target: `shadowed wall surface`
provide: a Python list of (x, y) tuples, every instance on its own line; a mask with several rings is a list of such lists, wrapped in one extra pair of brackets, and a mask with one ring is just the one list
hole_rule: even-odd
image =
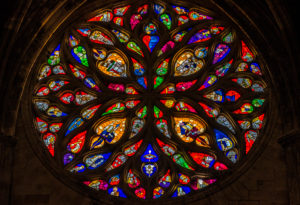
[[(273, 100), (276, 105), (276, 118), (272, 136), (268, 136), (269, 141), (257, 158), (253, 165), (225, 188), (204, 198), (196, 199), (194, 204), (262, 205), (267, 204), (299, 204), (299, 166), (300, 162), (299, 151), (299, 124), (300, 72), (298, 67), (299, 49), (296, 15), (296, 8), (293, 1), (274, 0), (229, 1), (214, 1), (234, 18), (241, 27), (247, 31), (265, 58), (272, 73), (273, 83)], [(69, 0), (62, 1), (50, 0), (18, 0), (2, 7), (1, 38), (0, 62), (1, 66), (0, 75), (0, 97), (1, 101), (0, 124), (1, 137), (0, 142), (0, 168), (1, 172), (0, 183), (0, 197), (3, 204), (98, 204), (97, 200), (93, 200), (79, 193), (66, 185), (54, 176), (50, 171), (46, 169), (32, 150), (24, 134), (26, 127), (20, 112), (20, 102), (22, 98), (23, 90), (29, 72), (27, 68), (35, 54), (52, 30), (53, 25), (82, 2)]]

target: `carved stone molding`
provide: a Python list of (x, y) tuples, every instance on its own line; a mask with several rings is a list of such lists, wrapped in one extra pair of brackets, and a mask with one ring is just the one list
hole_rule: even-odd
[(289, 191), (289, 195), (290, 205), (299, 205), (300, 203), (300, 130), (298, 129), (297, 129), (280, 138), (278, 141), (282, 146), (284, 149), (287, 168), (287, 178)]

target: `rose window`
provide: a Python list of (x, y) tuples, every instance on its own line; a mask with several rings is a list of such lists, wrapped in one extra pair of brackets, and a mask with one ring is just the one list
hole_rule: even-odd
[(266, 119), (267, 87), (265, 78), (266, 72), (262, 61), (246, 36), (216, 12), (210, 11), (200, 6), (181, 3), (165, 3), (157, 1), (137, 1), (130, 4), (122, 4), (99, 8), (75, 21), (64, 31), (60, 38), (56, 37), (46, 47), (49, 51), (48, 56), (45, 52), (40, 56), (32, 84), (32, 97), (31, 101), (34, 124), (38, 135), (35, 139), (44, 150), (43, 154), (52, 166), (62, 171), (64, 175), (91, 195), (105, 195), (112, 198), (136, 200), (156, 201), (168, 198), (184, 197), (211, 188), (230, 175), (255, 151), (256, 142), (261, 138)]

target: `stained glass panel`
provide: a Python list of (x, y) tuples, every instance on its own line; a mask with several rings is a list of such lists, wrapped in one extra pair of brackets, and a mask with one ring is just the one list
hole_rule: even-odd
[(82, 14), (83, 18), (76, 19), (69, 28), (63, 30), (65, 36), (46, 46), (49, 51), (37, 64), (34, 74), (31, 96), (34, 123), (38, 140), (48, 157), (70, 174), (65, 178), (72, 177), (73, 182), (77, 182), (96, 192), (133, 201), (170, 200), (204, 191), (206, 186), (212, 186), (233, 173), (255, 149), (256, 142), (261, 140), (269, 117), (267, 111), (269, 86), (266, 79), (266, 67), (249, 39), (214, 12), (193, 3), (166, 1), (136, 1), (130, 4), (125, 1), (119, 4), (109, 5), (96, 9), (90, 14)]

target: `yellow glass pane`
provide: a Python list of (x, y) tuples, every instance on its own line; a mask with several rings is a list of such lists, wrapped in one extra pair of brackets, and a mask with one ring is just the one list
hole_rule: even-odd
[(206, 127), (205, 123), (202, 120), (194, 118), (195, 117), (186, 118), (188, 117), (174, 117), (175, 125), (175, 130), (177, 134), (183, 141), (188, 143), (192, 142), (204, 132)]
[(125, 77), (127, 76), (126, 71), (126, 64), (124, 59), (117, 53), (110, 53), (104, 61), (101, 61), (97, 63), (97, 66), (100, 71), (107, 75), (115, 77)]
[(174, 106), (175, 102), (175, 100), (165, 100), (167, 101), (163, 101), (163, 104), (168, 108), (172, 108)]
[(90, 149), (94, 149), (101, 148), (105, 143), (104, 139), (99, 136), (95, 136), (97, 137), (93, 137), (91, 140), (90, 145)]
[(175, 71), (174, 75), (177, 76), (185, 76), (193, 74), (197, 72), (203, 67), (204, 63), (205, 62), (196, 58), (195, 58), (193, 53), (189, 51), (186, 51), (177, 58), (175, 65)]
[(120, 140), (120, 139), (123, 135), (125, 131), (126, 118), (116, 118), (116, 119), (112, 119), (102, 122), (97, 126), (96, 125), (96, 130), (95, 130), (97, 134), (98, 135), (104, 139), (108, 143), (113, 144)]
[(210, 147), (209, 145), (209, 143), (210, 145), (209, 140), (207, 135), (199, 135), (201, 136), (197, 137), (195, 143), (199, 146), (206, 147)]

